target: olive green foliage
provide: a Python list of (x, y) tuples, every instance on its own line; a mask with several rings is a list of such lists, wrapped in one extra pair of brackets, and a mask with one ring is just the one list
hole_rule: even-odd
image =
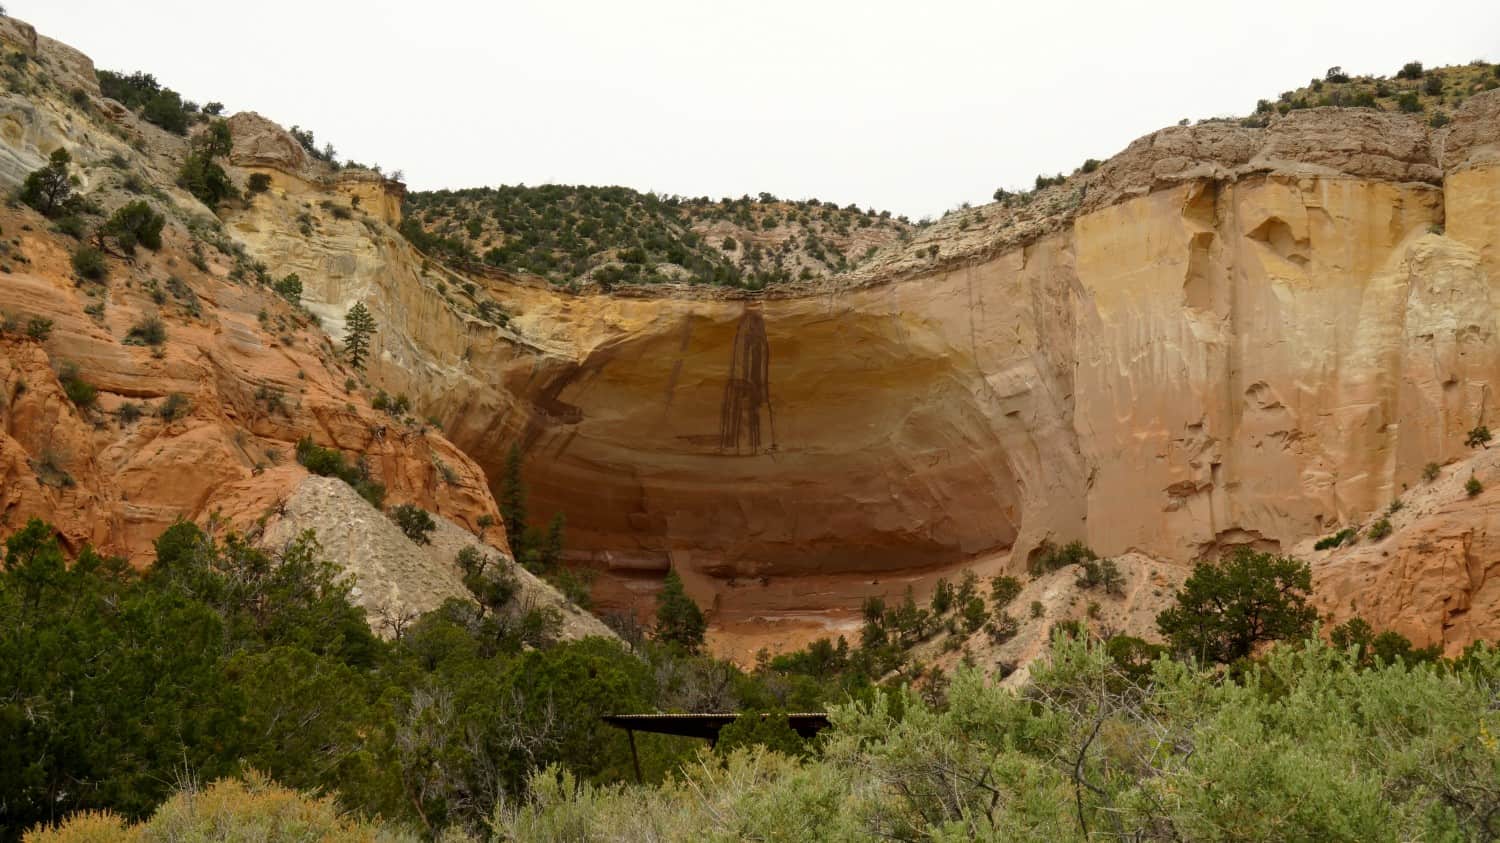
[(176, 134), (185, 134), (195, 115), (177, 92), (162, 86), (152, 75), (138, 71), (128, 76), (106, 70), (100, 70), (96, 72), (102, 94), (119, 102), (132, 110), (139, 111), (145, 120)]
[(74, 270), (81, 278), (92, 281), (101, 281), (107, 276), (107, 265), (102, 251), (92, 246), (80, 245), (73, 253), (71, 261)]
[(20, 200), (50, 218), (62, 216), (69, 211), (73, 204), (72, 183), (69, 171), (71, 156), (65, 148), (58, 148), (52, 152), (47, 165), (29, 174), (24, 182), (19, 195)]
[[(87, 550), (68, 560), (49, 525), (33, 520), (9, 539), (0, 584), (0, 727), (0, 840), (16, 840), (24, 829), (82, 810), (108, 810), (131, 822), (151, 816), (186, 773), (205, 782), (258, 769), (293, 788), (336, 792), (341, 806), (431, 835), (445, 828), (478, 829), (505, 794), (519, 794), (534, 767), (557, 762), (592, 782), (617, 781), (632, 773), (626, 736), (598, 720), (604, 712), (652, 710), (660, 694), (650, 663), (601, 638), (554, 645), (544, 633), (551, 620), (523, 607), (497, 614), (457, 600), (406, 624), (398, 641), (384, 642), (372, 635), (363, 612), (349, 602), (349, 582), (322, 557), (310, 533), (271, 553), (236, 535), (213, 539), (192, 524), (177, 523), (158, 538), (155, 563), (145, 572)], [(685, 739), (640, 740), (643, 772), (657, 781), (696, 745)]]
[(1011, 603), (1022, 592), (1022, 584), (1016, 577), (1007, 575), (996, 575), (991, 580), (991, 599), (996, 608), (1003, 608)]
[(1368, 537), (1373, 541), (1378, 541), (1390, 535), (1392, 531), (1392, 526), (1387, 518), (1382, 517), (1372, 523), (1367, 532)]
[(1140, 660), (1146, 653), (1129, 641), (1115, 649), (1131, 658), (1127, 668), (1102, 645), (1064, 638), (1054, 641), (1051, 656), (1033, 666), (1032, 683), (1020, 692), (996, 688), (976, 670), (962, 669), (953, 676), (944, 706), (935, 709), (910, 692), (835, 707), (818, 756), (802, 761), (760, 748), (731, 750), (721, 762), (690, 765), (680, 777), (646, 789), (588, 784), (555, 767), (534, 774), (525, 802), (498, 810), (494, 828), (506, 840), (986, 840), (1258, 840), (1378, 841), (1491, 839), (1500, 829), (1500, 711), (1491, 706), (1500, 671), (1500, 652), (1478, 648), (1457, 664), (1364, 666), (1353, 654), (1317, 643), (1280, 647), (1238, 683), (1170, 660)]
[(344, 354), (355, 369), (362, 369), (369, 349), (370, 338), (376, 329), (376, 324), (374, 318), (362, 302), (357, 302), (346, 312), (345, 321)]
[(1409, 113), (1433, 112), (1429, 125), (1440, 127), (1450, 121), (1446, 111), (1457, 108), (1469, 96), (1499, 87), (1494, 75), (1500, 67), (1480, 60), (1469, 64), (1438, 69), (1423, 69), (1420, 62), (1410, 62), (1391, 78), (1348, 74), (1338, 67), (1328, 69), (1337, 72), (1312, 80), (1309, 85), (1282, 93), (1276, 101), (1260, 100), (1255, 112), (1261, 116), (1274, 110), (1284, 115), (1294, 110), (1316, 107), (1350, 107)]
[(140, 345), (159, 346), (165, 343), (167, 338), (165, 324), (159, 317), (151, 316), (143, 319), (128, 330), (125, 340), (126, 345)]
[(706, 631), (706, 620), (696, 603), (687, 595), (680, 577), (675, 570), (668, 573), (657, 596), (655, 639), (679, 647), (688, 652), (697, 652), (702, 646)]
[(429, 512), (411, 504), (402, 504), (392, 508), (390, 515), (392, 519), (407, 537), (417, 544), (430, 544), (430, 535), (436, 528), (436, 524)]
[(297, 441), (295, 453), (297, 461), (313, 474), (341, 479), (375, 507), (382, 507), (386, 488), (371, 477), (368, 466), (362, 459), (351, 466), (340, 451), (316, 445), (309, 436)]
[(1078, 587), (1084, 589), (1101, 589), (1112, 595), (1119, 595), (1124, 593), (1124, 578), (1116, 562), (1110, 559), (1099, 560), (1085, 558), (1080, 562), (1081, 570), (1075, 581)]
[[(859, 228), (907, 226), (885, 214), (813, 201), (794, 203), (769, 195), (716, 200), (641, 193), (624, 187), (549, 185), (536, 187), (516, 186), (409, 194), (401, 232), (424, 252), (461, 264), (480, 264), (541, 275), (557, 283), (589, 278), (607, 289), (617, 284), (658, 283), (670, 280), (753, 288), (792, 280), (789, 259), (794, 250), (834, 272), (853, 265), (830, 241)], [(746, 242), (743, 267), (733, 259), (742, 245), (730, 237), (711, 242), (694, 231), (695, 222), (726, 220), (748, 229), (764, 231), (788, 226), (777, 247), (764, 249)]]
[(1080, 541), (1074, 541), (1060, 547), (1045, 539), (1034, 552), (1029, 567), (1029, 572), (1034, 576), (1057, 570), (1071, 565), (1095, 561), (1099, 558), (1094, 552)]
[(1472, 429), (1468, 433), (1465, 441), (1465, 445), (1471, 448), (1486, 447), (1492, 438), (1492, 434), (1489, 430), (1487, 426), (1481, 425)]
[(110, 237), (127, 254), (133, 254), (138, 244), (154, 251), (162, 248), (162, 233), (165, 223), (165, 216), (154, 211), (144, 200), (137, 200), (122, 206), (102, 226), (99, 233), (101, 237)]
[(83, 378), (77, 364), (69, 361), (63, 363), (59, 368), (58, 379), (65, 393), (71, 402), (81, 408), (93, 407), (97, 400), (97, 388)]
[(1217, 562), (1200, 562), (1176, 596), (1176, 604), (1158, 615), (1157, 626), (1178, 653), (1206, 662), (1230, 663), (1249, 657), (1258, 645), (1270, 641), (1303, 638), (1311, 632), (1317, 613), (1306, 601), (1312, 587), (1310, 566), (1294, 558), (1255, 551), (1241, 546)]
[(810, 749), (808, 742), (793, 730), (784, 711), (753, 711), (742, 714), (720, 731), (714, 750), (721, 754), (728, 754), (738, 749), (759, 746), (793, 757), (808, 755)]
[(1347, 543), (1352, 543), (1357, 539), (1358, 531), (1351, 527), (1342, 529), (1334, 534), (1320, 539), (1314, 545), (1314, 550), (1322, 550), (1335, 548)]
[(26, 326), (26, 333), (29, 338), (39, 341), (44, 341), (49, 338), (54, 325), (53, 320), (38, 316), (33, 316), (28, 319)]
[(1470, 497), (1475, 497), (1483, 491), (1483, 485), (1476, 476), (1472, 476), (1465, 482), (1465, 488), (1466, 494)]
[(227, 155), (232, 151), (233, 141), (226, 120), (213, 120), (206, 129), (197, 136), (180, 172), (178, 181), (181, 186), (210, 208), (215, 208), (224, 200), (237, 197), (240, 192), (216, 159)]
[(1429, 462), (1424, 466), (1422, 474), (1424, 481), (1431, 482), (1437, 479), (1441, 472), (1441, 466), (1435, 462)]
[(280, 296), (294, 305), (299, 304), (304, 289), (298, 273), (291, 273), (282, 279), (274, 282), (272, 286), (274, 291)]
[(263, 173), (254, 173), (249, 176), (247, 188), (249, 194), (254, 195), (266, 192), (271, 187), (271, 178), (269, 174)]

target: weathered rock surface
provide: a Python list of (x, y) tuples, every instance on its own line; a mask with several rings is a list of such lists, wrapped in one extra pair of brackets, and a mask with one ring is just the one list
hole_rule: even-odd
[[(1041, 541), (1084, 540), (1103, 555), (1135, 554), (1178, 567), (1240, 543), (1289, 552), (1343, 524), (1363, 522), (1419, 479), (1424, 465), (1466, 458), (1464, 432), (1491, 421), (1500, 350), (1494, 290), (1500, 266), (1500, 92), (1471, 96), (1442, 130), (1411, 116), (1356, 109), (1300, 109), (1260, 130), (1219, 122), (1163, 130), (1141, 139), (1098, 168), (1025, 201), (958, 212), (841, 277), (750, 295), (667, 287), (578, 296), (507, 274), (468, 278), (425, 260), (396, 233), (400, 188), (372, 174), (320, 171), (277, 128), (250, 114), (235, 118), (236, 174), (270, 173), (271, 191), (223, 214), (228, 233), (276, 277), (298, 273), (307, 306), (336, 340), (349, 305), (363, 300), (379, 322), (370, 379), (391, 393), (404, 393), (495, 479), (511, 442), (525, 446), (533, 516), (568, 515), (570, 561), (603, 571), (596, 596), (601, 605), (645, 607), (663, 570), (676, 567), (715, 621), (723, 648), (782, 617), (801, 630), (837, 628), (867, 593), (916, 587), (973, 562), (1018, 571)], [(160, 364), (114, 340), (145, 306), (128, 293), (100, 327), (84, 316), (56, 238), (23, 234), (27, 264), (0, 291), (0, 307), (54, 314), (59, 332), (46, 348), (88, 363), (109, 395), (153, 395), (213, 383), (194, 405), (249, 418), (251, 385), (267, 375), (289, 393), (321, 348), (318, 336), (276, 346), (245, 317), (264, 302), (225, 280), (225, 267), (183, 277), (224, 316)], [(1447, 647), (1492, 632), (1500, 603), (1487, 562), (1484, 495), (1399, 529), (1378, 561), (1349, 554), (1317, 559), (1320, 598), (1334, 617), (1354, 611)], [(233, 428), (218, 423), (192, 438), (95, 446), (67, 469), (82, 478), (120, 473), (101, 453), (153, 472), (203, 466), (180, 497), (133, 486), (129, 508), (106, 485), (14, 493), (77, 512), (157, 527), (167, 513), (245, 479), (254, 457), (235, 466)], [(89, 141), (52, 101), (32, 111), (0, 102), (0, 134), (18, 146), (0, 179), (60, 143), (104, 155), (144, 136), (143, 171), (165, 185), (183, 143), (119, 115), (114, 133)], [(336, 364), (314, 365), (296, 423), (261, 421), (254, 435), (282, 442), (316, 429), (354, 453), (376, 447), (364, 408), (343, 419)], [(455, 454), (439, 458), (463, 469), (457, 488), (420, 481), (423, 444), (386, 440), (392, 472), (460, 521), (494, 508)], [(68, 441), (100, 436), (69, 416), (49, 384), (11, 411), (26, 418), (0, 447), (0, 466), (38, 460), (43, 423)], [(508, 321), (478, 318), (481, 297), (503, 305)], [(86, 188), (114, 177), (99, 167), (84, 174)], [(28, 349), (12, 368), (37, 370)]]
[[(502, 551), (441, 516), (427, 544), (419, 545), (406, 536), (387, 516), (377, 510), (339, 479), (304, 476), (265, 522), (262, 542), (269, 547), (283, 546), (309, 530), (317, 537), (323, 557), (343, 568), (353, 579), (353, 601), (366, 609), (378, 633), (393, 635), (397, 622), (437, 608), (450, 599), (473, 602), (455, 559), (463, 547), (472, 547), (489, 557), (490, 565), (503, 566), (517, 578), (521, 588), (514, 604), (519, 607), (539, 606), (555, 608), (562, 618), (561, 637), (568, 639), (615, 635), (603, 623), (566, 600), (556, 589), (515, 564)], [(486, 531), (491, 538), (500, 534)]]

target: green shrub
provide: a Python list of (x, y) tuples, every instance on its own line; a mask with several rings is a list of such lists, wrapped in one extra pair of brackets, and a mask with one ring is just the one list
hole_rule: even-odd
[(162, 233), (165, 223), (165, 216), (154, 211), (144, 200), (137, 200), (120, 207), (101, 228), (101, 234), (113, 239), (126, 254), (133, 254), (138, 243), (155, 252), (162, 247)]
[(93, 281), (103, 280), (107, 274), (107, 266), (102, 252), (93, 246), (81, 245), (74, 252), (72, 256), (72, 266), (75, 272), (82, 278)]
[(191, 409), (191, 401), (186, 395), (174, 392), (169, 394), (158, 408), (157, 415), (162, 419), (168, 422), (174, 421), (186, 415)]
[(283, 298), (294, 305), (299, 304), (303, 291), (303, 286), (298, 273), (292, 273), (273, 284), (273, 290)]
[(1413, 80), (1421, 78), (1424, 72), (1423, 62), (1418, 61), (1407, 62), (1396, 74), (1394, 78), (1401, 79), (1409, 79)]
[(167, 334), (165, 324), (159, 317), (151, 316), (143, 319), (131, 327), (126, 334), (125, 343), (131, 345), (161, 346), (167, 341)]
[(408, 538), (418, 544), (430, 544), (430, 534), (436, 530), (436, 523), (430, 514), (425, 510), (411, 504), (400, 504), (390, 511), (391, 518)]
[(1116, 595), (1123, 594), (1124, 578), (1116, 563), (1110, 559), (1099, 560), (1093, 559), (1085, 559), (1080, 562), (1082, 569), (1075, 582), (1078, 587), (1083, 589), (1102, 588), (1108, 593)]
[(269, 174), (263, 173), (252, 173), (248, 180), (248, 192), (252, 195), (256, 195), (268, 191), (271, 185), (271, 178)]
[(1022, 584), (1016, 577), (1007, 575), (996, 575), (991, 580), (991, 601), (996, 608), (1002, 608), (1010, 604), (1022, 591)]
[(1368, 537), (1374, 541), (1378, 541), (1390, 535), (1392, 531), (1392, 526), (1387, 518), (1380, 518), (1373, 522), (1367, 531)]
[(1399, 95), (1397, 99), (1397, 103), (1399, 110), (1405, 113), (1417, 113), (1422, 111), (1424, 107), (1421, 102), (1418, 94), (1413, 91), (1407, 91)]
[(1238, 547), (1225, 560), (1199, 563), (1177, 595), (1175, 605), (1161, 613), (1156, 620), (1159, 630), (1177, 652), (1199, 659), (1227, 664), (1252, 655), (1257, 645), (1269, 641), (1306, 638), (1318, 616), (1306, 599), (1311, 590), (1311, 567), (1297, 559)]
[(1493, 437), (1487, 426), (1479, 425), (1469, 431), (1465, 441), (1466, 446), (1472, 448), (1486, 447)]
[(73, 404), (81, 408), (89, 408), (95, 405), (97, 400), (97, 388), (84, 380), (77, 365), (71, 362), (66, 362), (61, 365), (58, 374), (58, 379), (66, 395)]
[(65, 148), (59, 148), (50, 153), (48, 165), (29, 174), (23, 184), (18, 198), (23, 202), (49, 218), (61, 216), (73, 206), (72, 184), (68, 169), (72, 157)]
[(1332, 535), (1318, 540), (1314, 545), (1314, 549), (1319, 551), (1338, 547), (1346, 543), (1351, 543), (1357, 535), (1357, 531), (1352, 528), (1345, 528)]
[(1465, 482), (1465, 488), (1466, 492), (1469, 497), (1475, 497), (1483, 491), (1483, 484), (1473, 475)]
[(44, 341), (49, 338), (54, 326), (53, 320), (38, 316), (33, 316), (28, 319), (26, 325), (26, 334), (31, 339), (39, 341)]
[(657, 640), (682, 649), (687, 652), (696, 653), (703, 644), (706, 631), (706, 620), (696, 603), (687, 595), (677, 571), (669, 571), (657, 596), (656, 609), (656, 624), (654, 635)]
[(1068, 566), (1098, 559), (1097, 555), (1081, 541), (1073, 541), (1059, 548), (1049, 540), (1044, 540), (1033, 553), (1033, 557), (1028, 571), (1034, 576), (1054, 571)]
[(1423, 479), (1429, 483), (1437, 479), (1441, 471), (1441, 466), (1435, 462), (1430, 462), (1425, 465), (1422, 473)]
[(296, 443), (295, 458), (312, 474), (340, 479), (351, 487), (377, 509), (382, 507), (385, 491), (384, 485), (371, 479), (367, 466), (362, 461), (351, 467), (338, 450), (316, 445), (310, 437), (304, 437)]

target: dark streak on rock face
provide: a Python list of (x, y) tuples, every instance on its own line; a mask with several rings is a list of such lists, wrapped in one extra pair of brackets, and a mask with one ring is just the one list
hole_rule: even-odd
[(742, 453), (742, 447), (747, 447), (749, 454), (759, 453), (762, 445), (761, 416), (763, 408), (770, 434), (770, 448), (775, 449), (774, 413), (771, 405), (769, 369), (771, 355), (762, 313), (758, 308), (748, 308), (741, 317), (734, 340), (721, 409), (719, 448), (724, 452)]

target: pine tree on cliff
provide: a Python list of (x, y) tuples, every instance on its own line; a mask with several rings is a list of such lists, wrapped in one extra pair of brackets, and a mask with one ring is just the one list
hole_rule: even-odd
[(356, 302), (346, 313), (345, 353), (354, 369), (362, 369), (368, 350), (370, 337), (376, 329), (376, 324), (372, 316), (362, 302)]
[(513, 444), (507, 456), (504, 471), (501, 480), (501, 494), (498, 502), (507, 535), (517, 559), (522, 559), (525, 555), (526, 527), (527, 523), (526, 494), (522, 478), (522, 453), (518, 444)]
[(703, 644), (706, 628), (706, 621), (700, 609), (686, 593), (679, 575), (674, 571), (670, 571), (657, 598), (655, 638), (660, 641), (679, 646), (690, 653), (696, 653)]

